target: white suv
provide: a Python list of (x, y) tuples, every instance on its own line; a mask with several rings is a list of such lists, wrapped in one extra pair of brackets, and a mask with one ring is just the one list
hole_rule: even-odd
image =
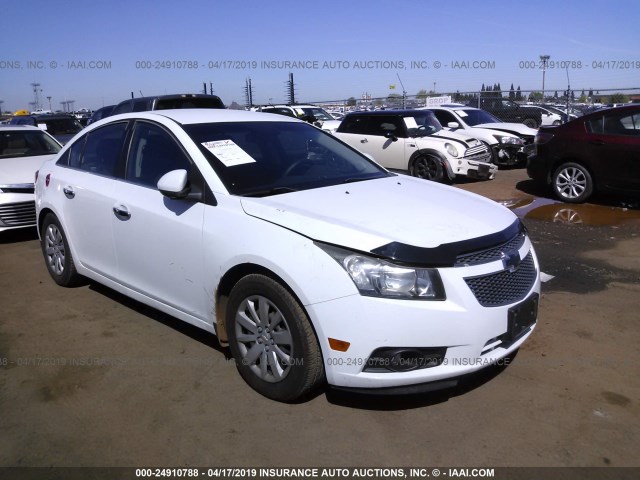
[(349, 113), (337, 128), (336, 136), (358, 150), (371, 156), (385, 168), (407, 171), (413, 176), (440, 182), (454, 179), (456, 175), (479, 179), (493, 179), (498, 166), (491, 164), (491, 154), (487, 146), (469, 135), (461, 135), (444, 130), (432, 112), (425, 110), (371, 111)]

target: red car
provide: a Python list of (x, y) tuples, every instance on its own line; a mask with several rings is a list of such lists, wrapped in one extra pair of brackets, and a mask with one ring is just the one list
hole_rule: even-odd
[(554, 193), (560, 200), (571, 203), (580, 203), (586, 201), (595, 191), (626, 194), (640, 192), (640, 104), (600, 110), (578, 118), (560, 126), (541, 127), (535, 139), (536, 154), (528, 159), (527, 170), (529, 177), (538, 182), (551, 186)]

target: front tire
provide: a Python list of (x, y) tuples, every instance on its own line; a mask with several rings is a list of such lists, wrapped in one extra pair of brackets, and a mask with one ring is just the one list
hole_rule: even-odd
[(84, 279), (77, 272), (65, 233), (57, 217), (53, 214), (49, 212), (46, 216), (42, 224), (41, 233), (41, 246), (48, 272), (53, 279), (58, 285), (66, 287), (72, 287), (82, 284)]
[(257, 392), (271, 399), (284, 402), (293, 402), (301, 400), (317, 388), (324, 379), (322, 355), (313, 329), (307, 315), (293, 295), (279, 283), (265, 275), (253, 274), (241, 279), (234, 287), (229, 296), (226, 314), (226, 324), (230, 348), (240, 375)]
[(420, 178), (437, 182), (442, 182), (444, 179), (444, 168), (441, 161), (433, 155), (427, 154), (421, 154), (414, 160), (410, 171), (411, 175)]
[(568, 203), (581, 203), (587, 200), (593, 192), (594, 184), (590, 173), (584, 166), (570, 161), (559, 166), (555, 171), (552, 177), (552, 189), (557, 198)]

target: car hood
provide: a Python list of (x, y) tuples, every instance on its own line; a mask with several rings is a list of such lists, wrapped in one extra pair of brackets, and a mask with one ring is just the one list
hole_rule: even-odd
[(451, 131), (444, 129), (425, 137), (418, 137), (418, 141), (421, 138), (436, 138), (444, 140), (454, 141), (465, 144), (466, 147), (473, 147), (479, 144), (479, 140), (471, 135), (465, 131), (461, 132), (457, 131)]
[(496, 130), (515, 134), (517, 135), (534, 136), (537, 134), (537, 130), (529, 127), (521, 123), (509, 123), (504, 122), (500, 123), (488, 123), (475, 125), (473, 128), (480, 128)]
[(0, 185), (21, 184), (33, 184), (35, 172), (40, 168), (43, 163), (56, 155), (41, 155), (39, 156), (4, 158), (0, 158)]
[(244, 210), (247, 214), (292, 230), (312, 239), (361, 251), (368, 251), (395, 242), (418, 247), (433, 248), (446, 243), (462, 241), (499, 232), (512, 225), (516, 218), (508, 209), (488, 199), (456, 188), (402, 175), (260, 198), (242, 198), (241, 202)]

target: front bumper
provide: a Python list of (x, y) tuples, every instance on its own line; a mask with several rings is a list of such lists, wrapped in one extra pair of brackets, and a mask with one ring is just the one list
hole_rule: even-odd
[(489, 163), (490, 155), (487, 155), (487, 161), (482, 161), (472, 160), (468, 158), (462, 158), (451, 160), (452, 171), (456, 175), (460, 175), (475, 179), (480, 179), (484, 180), (489, 179), (493, 179), (498, 169), (497, 165)]
[[(417, 392), (437, 386), (421, 384), (452, 379), (496, 364), (519, 348), (532, 333), (536, 323), (528, 325), (515, 335), (509, 336), (513, 326), (513, 311), (540, 293), (539, 266), (528, 239), (519, 251), (521, 258), (531, 253), (535, 267), (535, 280), (525, 294), (512, 303), (493, 307), (482, 307), (465, 281), (472, 277), (495, 274), (504, 270), (501, 262), (470, 266), (439, 269), (448, 298), (443, 301), (400, 300), (353, 295), (305, 307), (317, 328), (318, 337), (323, 351), (327, 381), (331, 385), (348, 389), (382, 389), (413, 386)], [(393, 347), (411, 349), (443, 348), (447, 350), (443, 360), (436, 365), (407, 371), (371, 371), (369, 360), (374, 352), (385, 347)], [(334, 351), (329, 344), (329, 337), (351, 343), (346, 352)], [(452, 386), (451, 382), (445, 382), (444, 386)]]

